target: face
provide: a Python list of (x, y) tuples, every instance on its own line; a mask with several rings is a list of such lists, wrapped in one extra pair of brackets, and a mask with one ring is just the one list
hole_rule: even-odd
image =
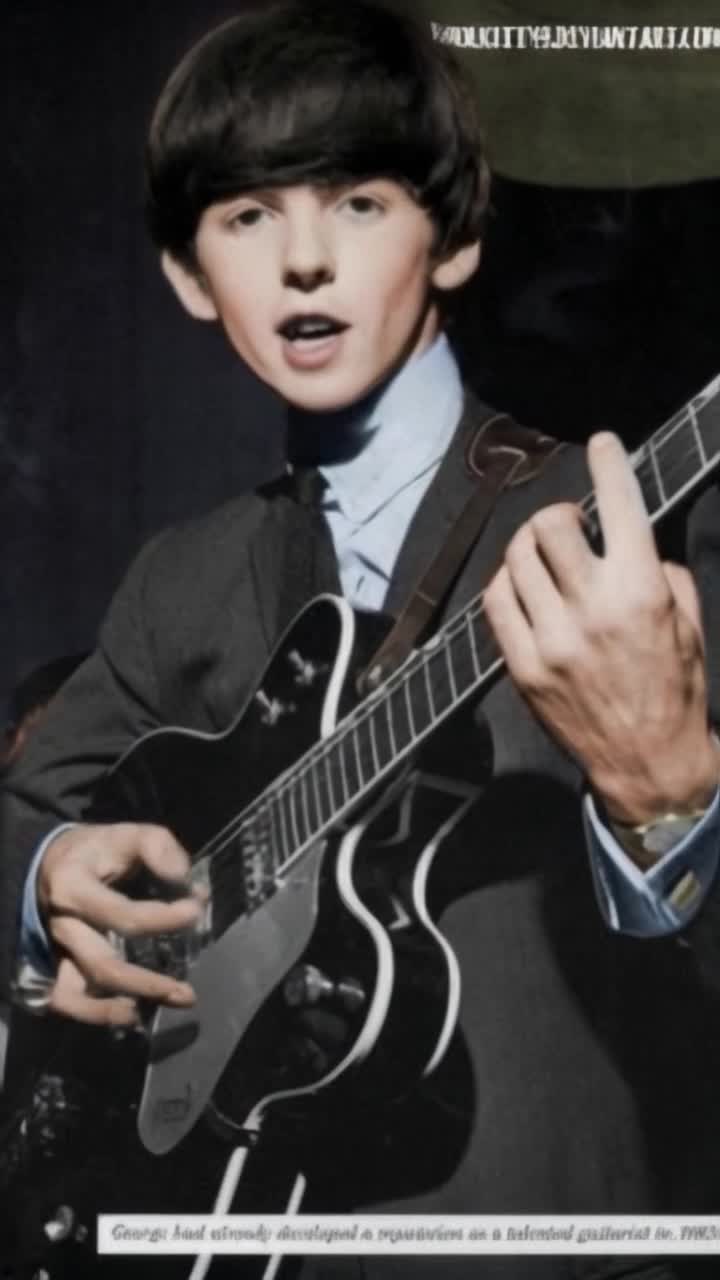
[(252, 192), (209, 207), (201, 218), (195, 240), (198, 275), (191, 275), (166, 254), (163, 266), (186, 307), (198, 318), (220, 320), (233, 347), (254, 372), (293, 406), (319, 412), (339, 409), (361, 399), (407, 357), (425, 350), (437, 333), (438, 317), (430, 286), (453, 288), (471, 273), (477, 261), (476, 247), (467, 248), (439, 263), (432, 260), (434, 229), (430, 219), (400, 184), (385, 178), (337, 188), (297, 186)]

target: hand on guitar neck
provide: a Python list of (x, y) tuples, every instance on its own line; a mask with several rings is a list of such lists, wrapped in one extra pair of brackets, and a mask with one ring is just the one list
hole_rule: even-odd
[(717, 743), (709, 731), (703, 637), (697, 596), (691, 576), (679, 566), (661, 563), (635, 474), (617, 438), (605, 433), (592, 438), (588, 453), (605, 553), (596, 555), (584, 534), (578, 506), (558, 505), (540, 511), (518, 531), (508, 547), (503, 565), (485, 594), (486, 612), (512, 677), (537, 717), (578, 761), (612, 820), (625, 824), (645, 824), (663, 814), (695, 812), (710, 804), (720, 775)]

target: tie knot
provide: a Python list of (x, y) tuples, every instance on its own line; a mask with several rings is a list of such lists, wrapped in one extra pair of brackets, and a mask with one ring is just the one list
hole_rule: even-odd
[(314, 510), (320, 510), (323, 495), (329, 484), (315, 467), (294, 465), (282, 476), (261, 486), (260, 490), (267, 498), (282, 495), (290, 498), (299, 505)]
[(317, 468), (308, 466), (294, 466), (290, 476), (291, 490), (295, 499), (300, 505), (314, 509), (320, 509), (323, 495), (328, 486), (327, 481)]

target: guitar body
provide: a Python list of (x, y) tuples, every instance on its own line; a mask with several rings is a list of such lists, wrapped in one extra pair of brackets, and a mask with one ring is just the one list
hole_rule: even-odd
[[(319, 1134), (332, 1137), (343, 1117), (374, 1105), (406, 1091), (438, 1065), (452, 1037), (461, 998), (457, 959), (432, 918), (426, 889), (436, 855), (475, 799), (488, 757), (487, 739), (473, 726), (478, 753), (468, 758), (468, 737), (458, 722), (467, 710), (457, 709), (413, 758), (391, 770), (317, 839), (298, 840), (299, 814), (281, 805), (270, 824), (248, 828), (242, 817), (269, 788), (277, 793), (298, 760), (315, 751), (359, 701), (354, 684), (390, 624), (376, 615), (356, 615), (342, 599), (321, 597), (306, 608), (284, 637), (234, 726), (219, 736), (172, 728), (152, 732), (133, 746), (104, 779), (86, 816), (90, 821), (148, 821), (169, 827), (193, 857), (193, 879), (209, 897), (200, 929), (121, 944), (130, 959), (188, 977), (198, 1002), (191, 1010), (147, 1010), (146, 1034), (111, 1038), (107, 1032), (17, 1014), (12, 1056), (25, 1101), (15, 1108), (3, 1194), (15, 1217), (4, 1249), (19, 1268), (52, 1265), (51, 1275), (85, 1277), (123, 1265), (95, 1258), (93, 1225), (96, 1212), (210, 1212), (231, 1146), (246, 1143), (263, 1120), (270, 1140), (256, 1148), (242, 1182), (242, 1204), (248, 1211), (281, 1212), (299, 1164)], [(71, 1207), (75, 1219), (68, 1237), (49, 1245), (44, 1225), (57, 1217), (59, 1206)], [(158, 1275), (187, 1275), (187, 1262), (156, 1259)], [(140, 895), (166, 892), (159, 882), (140, 878), (127, 891)], [(26, 1061), (45, 1055), (46, 1072), (29, 1083)], [(319, 792), (323, 806), (339, 780), (327, 777)]]
[[(201, 936), (150, 940), (125, 947), (130, 958), (188, 975), (198, 998), (192, 1010), (157, 1010), (149, 1028), (149, 1060), (137, 1125), (144, 1145), (158, 1155), (173, 1149), (209, 1107), (217, 1124), (252, 1128), (271, 1105), (302, 1116), (320, 1101), (323, 1114), (337, 1103), (401, 1091), (437, 1066), (449, 1044), (459, 1008), (460, 978), (454, 955), (433, 922), (426, 901), (426, 883), (439, 845), (459, 822), (477, 794), (477, 782), (464, 782), (468, 749), (453, 717), (432, 739), (433, 758), (443, 759), (449, 779), (415, 762), (376, 785), (359, 814), (351, 811), (319, 840), (302, 840), (302, 823), (290, 806), (249, 834), (235, 820), (322, 738), (329, 736), (357, 699), (354, 682), (379, 642), (377, 615), (356, 615), (343, 600), (325, 596), (309, 605), (288, 631), (234, 727), (218, 737), (174, 729), (153, 732), (132, 748), (109, 774), (93, 806), (93, 820), (133, 820), (166, 824), (195, 858), (193, 875), (211, 899)], [(474, 776), (480, 775), (480, 761), (470, 761)]]

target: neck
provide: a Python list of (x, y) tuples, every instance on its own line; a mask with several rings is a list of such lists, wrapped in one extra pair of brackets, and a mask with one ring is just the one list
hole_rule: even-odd
[(411, 354), (402, 358), (380, 383), (372, 387), (365, 395), (348, 406), (321, 413), (289, 405), (287, 418), (288, 434), (288, 455), (293, 462), (302, 465), (330, 464), (349, 461), (361, 452), (372, 438), (382, 418), (383, 402), (401, 388), (407, 372), (446, 339), (437, 333), (431, 342), (415, 346)]

